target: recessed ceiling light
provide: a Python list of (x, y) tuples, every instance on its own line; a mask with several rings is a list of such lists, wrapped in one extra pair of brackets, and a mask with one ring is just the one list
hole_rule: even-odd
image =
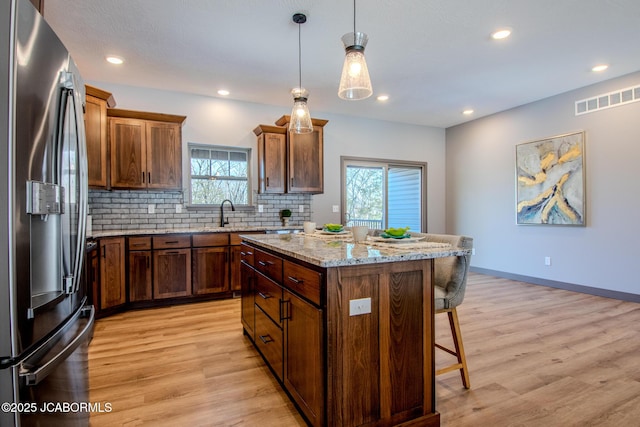
[(227, 90), (221, 89), (217, 91), (218, 94), (222, 96), (227, 96), (231, 93)]
[(598, 72), (605, 71), (607, 68), (608, 70), (608, 65), (604, 64), (600, 64), (595, 66), (590, 69), (594, 72)]
[(462, 113), (465, 115), (470, 115), (474, 113), (474, 110), (472, 109), (465, 109)]
[(389, 97), (388, 95), (379, 95), (378, 97), (377, 95), (377, 100), (380, 101), (386, 101), (390, 98)]
[(512, 31), (512, 30), (508, 28), (505, 28), (497, 30), (491, 34), (491, 37), (495, 40), (499, 40), (504, 39), (510, 36)]
[(106, 59), (106, 61), (112, 64), (119, 65), (123, 63), (124, 62), (123, 58), (116, 56), (107, 56)]

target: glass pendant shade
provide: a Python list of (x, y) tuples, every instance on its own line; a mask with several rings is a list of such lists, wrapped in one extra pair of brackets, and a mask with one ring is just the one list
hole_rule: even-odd
[(346, 100), (359, 100), (367, 98), (372, 95), (372, 87), (364, 53), (365, 47), (368, 41), (368, 37), (364, 32), (346, 33), (342, 38), (346, 53), (338, 93), (339, 97)]
[(307, 105), (308, 91), (303, 88), (294, 88), (291, 92), (294, 99), (294, 104), (293, 106), (289, 124), (289, 131), (300, 134), (301, 133), (309, 133), (313, 132), (313, 126), (310, 114)]

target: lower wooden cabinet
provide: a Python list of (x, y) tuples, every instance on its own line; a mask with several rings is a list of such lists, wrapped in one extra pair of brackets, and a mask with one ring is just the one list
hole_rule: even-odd
[(195, 295), (225, 292), (229, 290), (229, 270), (228, 266), (229, 250), (226, 246), (224, 247), (216, 247), (198, 248), (192, 250), (193, 293)]
[(128, 270), (129, 274), (129, 302), (148, 301), (153, 300), (152, 287), (152, 266), (151, 237), (128, 237), (128, 243), (129, 257), (128, 255), (129, 266)]
[(322, 322), (322, 310), (305, 301), (288, 291), (284, 291), (284, 303), (288, 305), (284, 333), (284, 385), (312, 425), (322, 425), (324, 417), (323, 410), (324, 389), (323, 376), (323, 353), (320, 349), (324, 348)]
[(241, 293), (241, 319), (245, 333), (254, 341), (255, 317), (255, 270), (247, 262), (242, 262), (240, 267)]
[(155, 299), (170, 298), (187, 296), (192, 294), (191, 281), (191, 249), (184, 248), (182, 249), (153, 250), (153, 293)]
[(283, 360), (283, 333), (279, 326), (256, 304), (255, 315), (255, 345), (262, 354), (269, 364), (272, 370), (280, 381), (282, 382), (284, 361)]
[(99, 243), (100, 269), (100, 305), (99, 309), (103, 310), (118, 306), (126, 303), (125, 259), (125, 239), (121, 237), (100, 239)]

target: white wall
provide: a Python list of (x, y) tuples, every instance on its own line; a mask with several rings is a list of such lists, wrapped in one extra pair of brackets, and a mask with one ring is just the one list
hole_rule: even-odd
[[(324, 194), (313, 196), (312, 209), (312, 220), (318, 223), (340, 222), (340, 215), (331, 212), (332, 205), (340, 205), (340, 155), (427, 162), (428, 183), (427, 194), (428, 209), (427, 216), (429, 232), (445, 232), (445, 133), (443, 129), (364, 119), (315, 111), (311, 102), (310, 109), (313, 117), (330, 120), (324, 129)], [(100, 82), (89, 82), (94, 86), (112, 92), (117, 104), (116, 108), (184, 115), (188, 117), (183, 128), (183, 182), (188, 184), (187, 142), (207, 143), (230, 146), (252, 147), (252, 166), (254, 173), (254, 191), (257, 184), (257, 159), (256, 138), (252, 130), (259, 124), (272, 124), (283, 115), (291, 113), (279, 107), (228, 100), (224, 99), (135, 87), (114, 85)], [(358, 103), (353, 103), (355, 109)]]
[[(640, 72), (543, 100), (448, 129), (446, 133), (447, 203), (447, 232), (473, 235), (476, 254), (472, 259), (472, 266), (491, 270), (640, 295), (640, 279), (635, 265), (640, 259), (640, 181), (636, 176), (640, 160), (640, 102), (629, 104), (576, 117), (574, 113), (574, 101), (640, 84)], [(586, 227), (549, 226), (515, 226), (515, 145), (530, 141), (580, 130), (586, 131)], [(544, 256), (552, 257), (552, 266), (544, 266)]]

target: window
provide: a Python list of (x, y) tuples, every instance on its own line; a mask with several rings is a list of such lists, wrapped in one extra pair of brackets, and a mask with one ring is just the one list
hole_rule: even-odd
[(426, 163), (346, 158), (342, 158), (342, 210), (344, 217), (344, 224), (348, 226), (363, 225), (376, 229), (382, 229), (390, 227), (404, 227), (409, 226), (411, 230), (418, 232), (426, 230), (426, 171)]
[(250, 149), (237, 148), (206, 145), (189, 144), (190, 169), (191, 173), (190, 204), (195, 205), (219, 205), (223, 200), (228, 199), (236, 205), (249, 205), (250, 185), (249, 169)]

